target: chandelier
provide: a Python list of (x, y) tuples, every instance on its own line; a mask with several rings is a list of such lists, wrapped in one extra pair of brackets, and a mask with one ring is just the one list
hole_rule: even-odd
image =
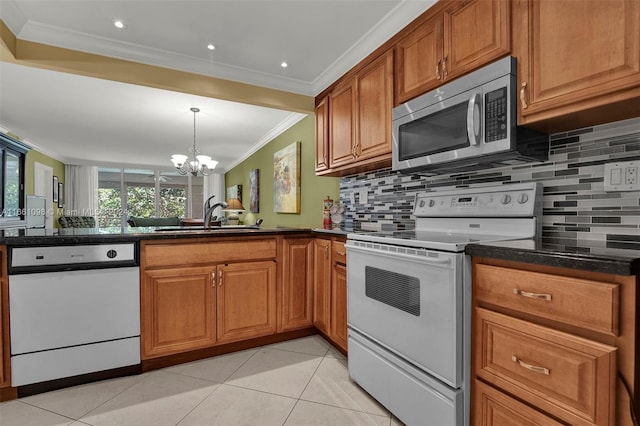
[(199, 151), (196, 147), (196, 113), (200, 112), (199, 108), (192, 107), (190, 109), (194, 115), (193, 146), (189, 151), (190, 156), (187, 155), (177, 154), (172, 155), (171, 160), (174, 166), (177, 168), (180, 175), (185, 175), (189, 173), (196, 177), (199, 173), (205, 176), (208, 176), (216, 166), (218, 162), (214, 160), (209, 156), (203, 155), (198, 155)]

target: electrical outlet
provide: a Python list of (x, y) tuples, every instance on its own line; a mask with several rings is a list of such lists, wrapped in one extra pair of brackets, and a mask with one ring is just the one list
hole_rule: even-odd
[(634, 167), (626, 167), (625, 170), (625, 184), (628, 185), (636, 185), (638, 181), (638, 167), (636, 166)]
[(640, 181), (638, 176), (640, 167), (640, 161), (632, 161), (628, 162), (605, 163), (604, 182), (604, 191), (640, 191)]

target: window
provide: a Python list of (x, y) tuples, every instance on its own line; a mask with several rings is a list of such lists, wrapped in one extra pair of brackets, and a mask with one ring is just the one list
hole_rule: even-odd
[(25, 154), (30, 149), (18, 141), (4, 134), (0, 133), (0, 151), (2, 169), (0, 175), (0, 181), (2, 182), (3, 190), (0, 199), (2, 206), (1, 221), (24, 219), (24, 204)]
[(99, 168), (99, 227), (123, 226), (129, 217), (202, 217), (203, 191), (203, 177), (181, 176), (175, 172), (169, 172), (139, 169), (125, 169)]

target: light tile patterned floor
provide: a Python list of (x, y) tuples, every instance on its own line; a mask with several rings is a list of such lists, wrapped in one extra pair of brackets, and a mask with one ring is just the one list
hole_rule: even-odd
[(64, 425), (121, 426), (126, 425), (145, 426), (261, 425), (379, 425), (394, 426), (402, 424), (357, 385), (349, 379), (346, 359), (323, 339), (317, 335), (166, 368), (139, 375), (88, 384), (32, 396), (0, 404), (0, 426), (43, 426)]

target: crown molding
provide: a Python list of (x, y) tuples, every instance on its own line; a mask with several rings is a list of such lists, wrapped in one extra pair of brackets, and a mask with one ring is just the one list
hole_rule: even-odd
[(421, 14), (435, 4), (437, 0), (403, 0), (381, 20), (379, 24), (373, 27), (339, 58), (331, 64), (313, 81), (309, 82), (220, 63), (211, 63), (210, 61), (164, 50), (92, 35), (26, 19), (15, 2), (3, 0), (2, 18), (18, 39), (59, 47), (183, 71), (300, 94), (314, 97), (338, 79), (359, 62)]
[(27, 19), (24, 15), (19, 7), (15, 1), (6, 0), (2, 0), (2, 7), (0, 7), (0, 18), (11, 31), (15, 35), (19, 34), (27, 22)]
[(390, 39), (407, 25), (435, 4), (438, 0), (404, 0), (386, 15), (377, 25), (373, 27), (364, 35), (348, 50), (332, 64), (312, 82), (314, 96), (316, 96), (332, 84), (372, 52)]
[(17, 35), (18, 39), (99, 55), (183, 71), (286, 91), (309, 96), (313, 96), (311, 83), (299, 80), (256, 71), (217, 62), (213, 64), (209, 61), (160, 49), (110, 39), (29, 20), (22, 27)]
[(267, 133), (246, 153), (237, 160), (229, 164), (226, 168), (227, 171), (232, 169), (244, 161), (251, 156), (261, 148), (270, 142), (278, 136), (293, 126), (308, 115), (307, 114), (297, 113), (292, 113)]

